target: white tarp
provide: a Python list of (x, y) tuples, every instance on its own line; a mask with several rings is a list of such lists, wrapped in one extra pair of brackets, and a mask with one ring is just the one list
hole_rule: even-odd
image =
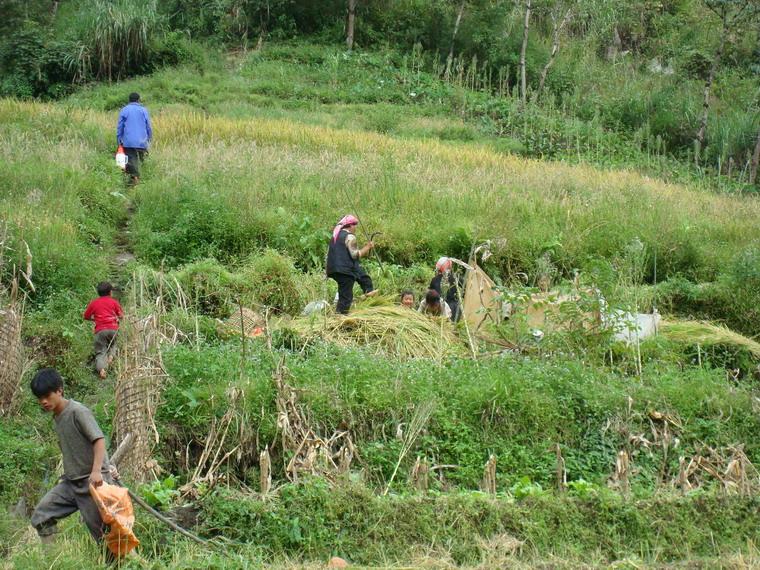
[(652, 314), (640, 313), (635, 314), (619, 310), (615, 310), (606, 316), (607, 324), (615, 330), (614, 339), (631, 344), (649, 337), (656, 335), (661, 321), (661, 315), (655, 310)]

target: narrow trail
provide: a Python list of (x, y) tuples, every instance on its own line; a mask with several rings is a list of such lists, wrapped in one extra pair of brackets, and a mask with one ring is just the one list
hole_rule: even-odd
[(126, 206), (126, 215), (121, 219), (114, 239), (115, 253), (109, 260), (109, 277), (117, 290), (122, 294), (126, 281), (126, 277), (124, 274), (124, 268), (132, 261), (136, 259), (132, 249), (130, 225), (134, 214), (135, 208), (132, 198), (128, 196)]

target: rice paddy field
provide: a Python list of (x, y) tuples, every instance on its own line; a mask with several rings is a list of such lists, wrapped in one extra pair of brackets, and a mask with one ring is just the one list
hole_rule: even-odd
[[(53, 365), (65, 375), (67, 394), (93, 408), (110, 441), (128, 355), (160, 361), (150, 469), (124, 471), (126, 483), (210, 543), (193, 544), (138, 510), (138, 555), (121, 561), (124, 568), (322, 568), (333, 555), (372, 568), (751, 568), (759, 565), (760, 419), (757, 335), (760, 329), (760, 205), (756, 197), (654, 178), (637, 170), (526, 159), (433, 96), (416, 102), (415, 90), (391, 72), (366, 73), (362, 63), (325, 54), (318, 67), (297, 59), (298, 49), (286, 47), (220, 60), (209, 67), (172, 69), (122, 83), (87, 88), (56, 104), (0, 100), (0, 226), (3, 284), (22, 269), (21, 290), (27, 294), (23, 337), (30, 371)], [(402, 313), (394, 298), (405, 287), (423, 295), (439, 255), (467, 258), (474, 246), (485, 243), (490, 254), (481, 264), (510, 300), (528, 297), (547, 276), (556, 288), (585, 286), (602, 292), (610, 308), (644, 313), (656, 307), (667, 320), (662, 334), (634, 346), (615, 343), (607, 332), (565, 328), (539, 342), (512, 323), (490, 329), (487, 342), (456, 326)], [(27, 521), (28, 512), (56, 477), (59, 457), (52, 426), (23, 386), (16, 413), (0, 419), (0, 568), (90, 568), (101, 554), (75, 516), (66, 521), (56, 544), (41, 546)], [(327, 241), (334, 223), (349, 211), (359, 215), (368, 234), (377, 231), (378, 257), (366, 265), (386, 299), (360, 302), (351, 316), (299, 316), (306, 302), (333, 298), (336, 286), (321, 277)], [(121, 361), (103, 383), (87, 365), (92, 331), (80, 316), (98, 280), (112, 279), (129, 314), (125, 340), (154, 314), (157, 343), (124, 342)], [(155, 140), (138, 187), (126, 187), (114, 163), (116, 113), (129, 91), (139, 91), (154, 120)], [(238, 335), (234, 319), (245, 307), (265, 332), (256, 337)]]

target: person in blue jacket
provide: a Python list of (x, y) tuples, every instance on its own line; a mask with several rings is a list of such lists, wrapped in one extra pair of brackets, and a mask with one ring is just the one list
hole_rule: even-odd
[(117, 129), (117, 141), (124, 149), (127, 159), (126, 171), (132, 184), (139, 183), (140, 165), (149, 147), (152, 136), (152, 128), (148, 111), (140, 102), (140, 95), (134, 92), (129, 95), (129, 103), (120, 110)]

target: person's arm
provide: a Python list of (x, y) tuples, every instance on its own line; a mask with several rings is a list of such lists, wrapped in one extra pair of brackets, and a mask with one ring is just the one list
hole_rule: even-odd
[(92, 303), (89, 303), (83, 315), (84, 320), (93, 320), (94, 316), (94, 312), (92, 308)]
[(89, 481), (95, 487), (102, 485), (103, 481), (101, 472), (104, 466), (104, 461), (106, 454), (105, 440), (104, 435), (93, 415), (91, 411), (84, 406), (75, 410), (74, 420), (77, 428), (82, 437), (91, 443), (93, 451), (93, 459)]
[(346, 238), (346, 245), (352, 258), (355, 259), (365, 257), (374, 246), (373, 242), (368, 242), (364, 247), (360, 249), (358, 248), (356, 236), (350, 233)]
[(145, 117), (146, 125), (147, 139), (149, 143), (152, 141), (152, 129), (151, 122), (149, 114), (147, 110), (145, 110)]
[(123, 320), (124, 315), (123, 310), (119, 302), (117, 300), (116, 302), (116, 316), (119, 321)]
[(352, 259), (357, 259), (361, 257), (361, 250), (358, 248), (356, 236), (352, 234), (348, 234), (345, 239), (345, 244), (347, 248)]
[(122, 110), (119, 115), (117, 126), (117, 143), (121, 146), (124, 134), (124, 128), (126, 120), (126, 113)]
[(101, 470), (105, 456), (105, 439), (102, 437), (93, 442), (93, 463), (90, 476), (89, 481), (94, 487), (98, 487), (103, 484), (103, 480)]

